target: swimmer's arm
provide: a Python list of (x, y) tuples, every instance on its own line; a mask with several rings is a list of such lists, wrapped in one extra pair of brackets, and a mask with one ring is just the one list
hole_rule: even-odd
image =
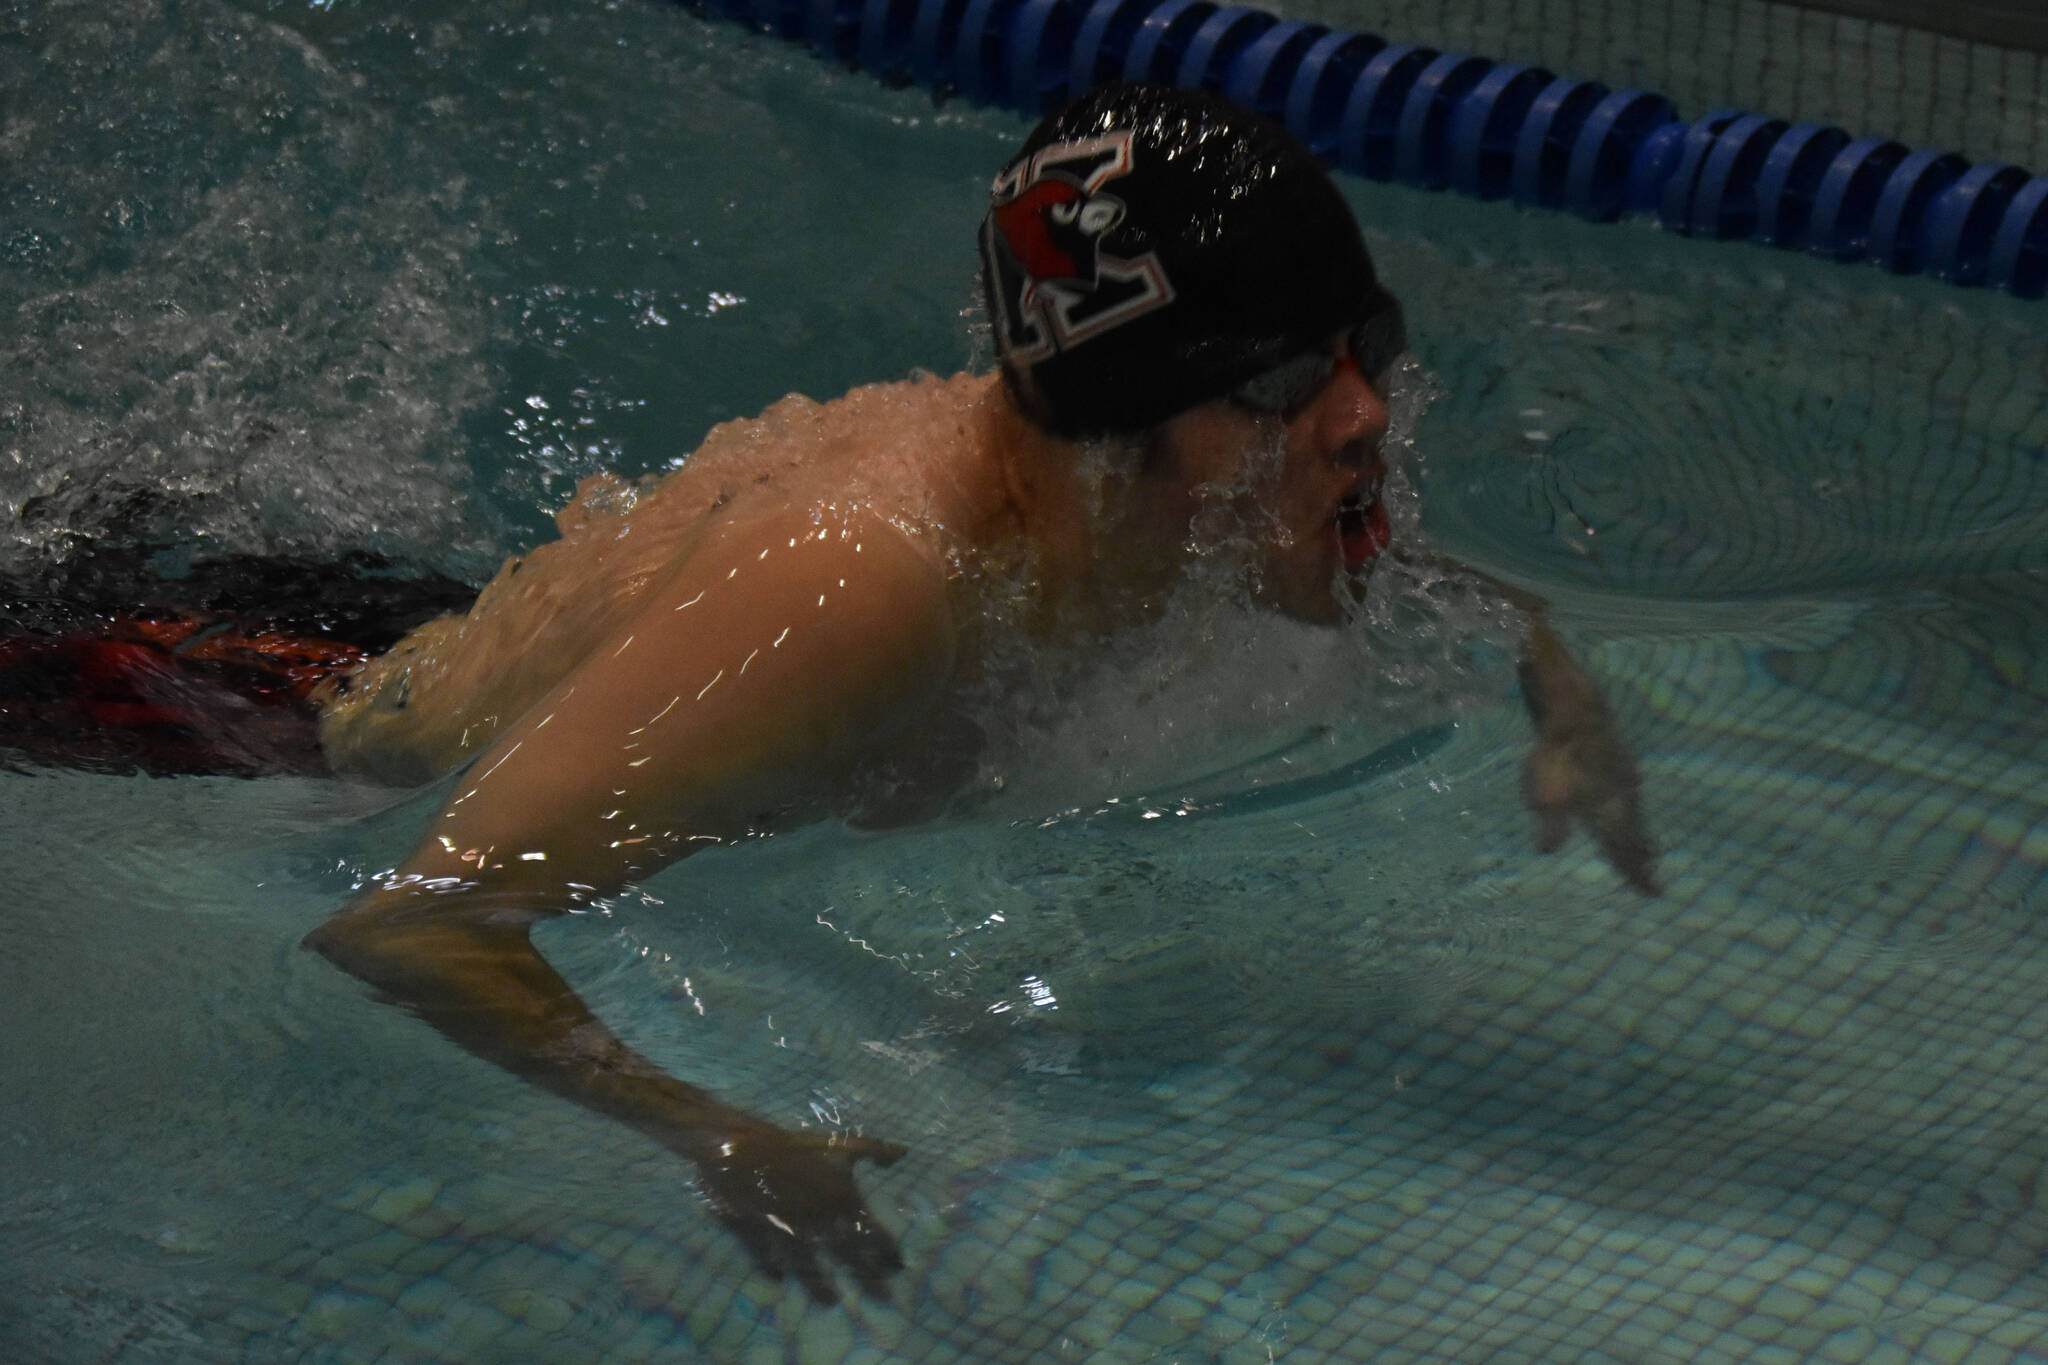
[(1402, 550), (1401, 560), (1482, 585), (1514, 606), (1524, 617), (1524, 639), (1519, 671), (1524, 700), (1537, 730), (1537, 744), (1523, 768), (1524, 801), (1537, 820), (1537, 847), (1546, 854), (1562, 847), (1574, 822), (1583, 823), (1613, 867), (1639, 892), (1656, 895), (1658, 850), (1647, 831), (1641, 808), (1641, 776), (1635, 757), (1616, 727), (1600, 687), (1571, 656), (1548, 622), (1546, 601), (1539, 595), (1445, 556)]
[(889, 1276), (904, 1264), (895, 1241), (865, 1205), (854, 1180), (854, 1163), (865, 1158), (887, 1167), (904, 1155), (902, 1146), (866, 1135), (793, 1131), (775, 1126), (667, 1073), (617, 1038), (530, 944), (529, 925), (553, 911), (517, 896), (438, 895), (413, 887), (363, 896), (309, 935), (307, 944), (473, 1053), (548, 1091), (634, 1128), (695, 1164), (703, 1196), (767, 1275), (797, 1277), (820, 1303), (839, 1298), (820, 1261), (821, 1252), (842, 1262), (869, 1295), (884, 1296)]
[(384, 883), (360, 896), (308, 939), (313, 946), (471, 1051), (549, 1090), (637, 1128), (696, 1163), (707, 1198), (767, 1271), (797, 1274), (818, 1298), (834, 1297), (815, 1253), (837, 1254), (872, 1291), (901, 1263), (892, 1240), (861, 1203), (850, 1172), (856, 1157), (892, 1162), (902, 1149), (865, 1137), (785, 1132), (659, 1070), (601, 1023), (529, 942), (530, 925), (708, 844), (741, 838), (762, 813), (799, 803), (835, 781), (874, 740), (899, 732), (924, 710), (951, 667), (952, 634), (941, 570), (897, 530), (869, 519), (790, 517), (714, 537), (640, 613), (479, 758), (414, 854)]

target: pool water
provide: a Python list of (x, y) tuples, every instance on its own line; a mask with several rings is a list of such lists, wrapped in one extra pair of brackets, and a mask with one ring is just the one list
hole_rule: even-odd
[[(664, 1152), (464, 1055), (295, 945), (358, 885), (402, 856), (441, 796), (338, 784), (1, 772), (0, 1354), (13, 1361), (618, 1361), (2047, 1360), (2048, 1320), (2048, 355), (2039, 305), (1790, 256), (1349, 183), (1383, 273), (1404, 295), (1434, 397), (1405, 450), (1407, 533), (1543, 592), (1640, 753), (1667, 891), (1631, 893), (1582, 839), (1539, 857), (1518, 797), (1527, 733), (1497, 612), (1385, 589), (1366, 622), (1327, 634), (1213, 607), (1184, 610), (1007, 738), (976, 802), (939, 824), (876, 835), (827, 826), (702, 855), (540, 938), (596, 1010), (665, 1066), (781, 1122), (856, 1126), (912, 1149), (861, 1182), (909, 1261), (889, 1300), (823, 1308), (754, 1274)], [(0, 195), (0, 487), (12, 509), (0, 574), (31, 583), (95, 543), (334, 556), (360, 546), (473, 579), (534, 540), (583, 474), (668, 468), (717, 420), (977, 355), (970, 238), (988, 173), (1022, 131), (1018, 118), (881, 88), (787, 46), (662, 5), (100, 3), (0, 18)]]

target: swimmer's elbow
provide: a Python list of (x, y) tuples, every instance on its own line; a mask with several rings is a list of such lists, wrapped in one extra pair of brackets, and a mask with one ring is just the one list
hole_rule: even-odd
[(330, 917), (304, 936), (299, 946), (318, 954), (336, 967), (354, 977), (375, 984), (390, 967), (390, 955), (379, 917), (343, 909)]

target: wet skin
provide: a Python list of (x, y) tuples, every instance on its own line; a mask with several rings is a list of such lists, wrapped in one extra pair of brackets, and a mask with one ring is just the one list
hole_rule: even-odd
[(1209, 403), (1167, 421), (1161, 439), (1178, 464), (1178, 477), (1159, 497), (1159, 512), (1185, 542), (1190, 528), (1213, 524), (1254, 543), (1250, 589), (1261, 602), (1295, 618), (1332, 626), (1345, 619), (1344, 573), (1367, 573), (1377, 546), (1367, 553), (1346, 542), (1346, 512), (1377, 507), (1386, 470), (1379, 450), (1390, 420), (1385, 401), (1333, 338), (1336, 362), (1330, 376), (1297, 411), (1280, 417), (1255, 414), (1226, 403)]
[[(1106, 489), (1084, 484), (1081, 452), (1026, 423), (998, 381), (968, 377), (901, 391), (946, 418), (909, 456), (877, 438), (892, 497), (846, 495), (863, 465), (766, 448), (783, 474), (717, 492), (667, 565), (583, 637), (573, 656), (490, 699), (488, 716), (425, 717), (430, 734), (491, 734), (416, 850), (307, 937), (309, 945), (469, 1050), (544, 1088), (635, 1128), (694, 1164), (702, 1195), (767, 1274), (796, 1277), (821, 1302), (838, 1296), (823, 1259), (838, 1259), (867, 1293), (880, 1294), (903, 1259), (852, 1180), (856, 1161), (895, 1162), (904, 1149), (870, 1136), (785, 1130), (667, 1074), (617, 1039), (530, 944), (532, 924), (618, 890), (697, 849), (738, 839), (769, 816), (788, 821), (853, 812), (867, 771), (925, 747), (926, 723), (956, 680), (977, 668), (978, 564), (1021, 566), (1038, 599), (1025, 628), (1084, 639), (1152, 616), (1192, 561), (1247, 541), (1249, 589), (1270, 607), (1319, 624), (1343, 620), (1346, 588), (1385, 544), (1383, 511), (1375, 524), (1386, 406), (1347, 359), (1296, 411), (1274, 417), (1214, 402), (1171, 419)], [(1613, 736), (1597, 692), (1537, 618), (1533, 623), (1529, 694), (1540, 732), (1528, 788), (1550, 846), (1574, 817), (1588, 820), (1632, 881), (1648, 888), (1653, 853), (1639, 831), (1633, 762)], [(435, 693), (424, 687), (404, 721), (431, 710)], [(437, 761), (467, 761), (458, 744)]]

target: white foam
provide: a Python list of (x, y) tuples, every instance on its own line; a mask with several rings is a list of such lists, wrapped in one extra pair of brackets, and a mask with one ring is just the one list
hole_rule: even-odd
[(147, 3), (49, 7), (32, 22), (42, 49), (38, 101), (17, 103), (8, 120), (8, 161), (33, 171), (7, 267), (19, 299), (0, 347), (0, 502), (16, 513), (0, 536), (0, 573), (20, 578), (85, 542), (194, 543), (247, 552), (317, 554), (355, 548), (432, 547), (444, 569), (471, 570), (484, 549), (461, 533), (470, 502), (457, 425), (486, 392), (487, 369), (476, 353), (481, 313), (463, 256), (476, 234), (465, 186), (297, 35), (223, 6), (172, 34)]

